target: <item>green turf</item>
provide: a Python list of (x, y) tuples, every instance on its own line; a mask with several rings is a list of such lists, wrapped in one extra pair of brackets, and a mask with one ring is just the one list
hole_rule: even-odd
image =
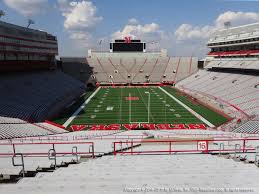
[(229, 120), (222, 115), (201, 104), (197, 103), (193, 103), (187, 96), (180, 95), (178, 91), (174, 88), (169, 87), (165, 87), (163, 88), (171, 94), (177, 97), (177, 99), (184, 103), (185, 104), (197, 113), (201, 115), (201, 116), (205, 118), (209, 121), (216, 126), (218, 126), (228, 121)]
[[(178, 123), (185, 124), (204, 123), (198, 119), (187, 110), (162, 91), (157, 87), (149, 87), (147, 88), (101, 88), (99, 91), (86, 107), (79, 114), (70, 125), (81, 124), (123, 124), (132, 122), (143, 123), (148, 122), (148, 95), (146, 92), (150, 93), (150, 117), (149, 123), (159, 124), (160, 123), (172, 123), (176, 124)], [(226, 122), (226, 118), (201, 105), (195, 105), (187, 98), (178, 94), (175, 90), (168, 87), (164, 87), (167, 91), (212, 123), (216, 125)], [(130, 101), (125, 99), (130, 95), (139, 98), (139, 100), (134, 100)], [(113, 110), (106, 110), (110, 108)], [(130, 106), (131, 108), (131, 115), (130, 112)]]
[(93, 92), (94, 91), (86, 91), (77, 101), (63, 111), (63, 112), (53, 119), (51, 120), (54, 122), (58, 124), (62, 124), (61, 125), (65, 123), (68, 119), (78, 108), (78, 107), (82, 105), (85, 101)]

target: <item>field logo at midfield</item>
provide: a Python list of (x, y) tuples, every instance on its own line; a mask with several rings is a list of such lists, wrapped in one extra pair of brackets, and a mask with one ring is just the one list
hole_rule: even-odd
[(135, 100), (139, 100), (139, 97), (125, 97), (126, 100), (132, 100), (130, 101)]
[(137, 129), (156, 130), (195, 130), (197, 129), (206, 130), (207, 128), (205, 124), (149, 124), (145, 123), (137, 124), (139, 123), (136, 123), (132, 124), (113, 124), (107, 125), (95, 124), (88, 126), (90, 125), (71, 125), (71, 130), (76, 131), (80, 131), (85, 129), (90, 130), (119, 130), (123, 129), (130, 130)]

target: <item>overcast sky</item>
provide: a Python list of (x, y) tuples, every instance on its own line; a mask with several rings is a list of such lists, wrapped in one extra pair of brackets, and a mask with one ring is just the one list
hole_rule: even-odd
[(206, 43), (211, 33), (218, 29), (223, 27), (224, 22), (231, 21), (233, 26), (257, 22), (259, 22), (259, 1), (239, 0), (91, 0), (93, 1), (85, 0), (74, 1), (66, 0), (0, 0), (0, 9), (5, 11), (6, 15), (2, 20), (8, 22), (24, 26), (26, 26), (28, 18), (34, 19), (35, 23), (32, 28), (44, 30), (57, 36), (59, 41), (59, 52), (60, 56), (86, 56), (88, 48), (97, 49), (101, 49), (98, 43), (102, 40), (102, 49), (108, 50), (108, 44), (111, 40), (127, 36), (131, 36), (142, 40), (149, 43), (148, 49), (155, 50), (162, 48), (168, 49), (171, 56), (186, 56), (190, 55), (202, 57), (207, 53)]

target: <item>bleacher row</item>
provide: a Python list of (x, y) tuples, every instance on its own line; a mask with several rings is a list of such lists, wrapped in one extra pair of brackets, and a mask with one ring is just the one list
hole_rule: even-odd
[(249, 121), (247, 122), (243, 125), (234, 130), (233, 131), (233, 132), (240, 133), (251, 133), (258, 134), (259, 132), (259, 121)]
[[(45, 157), (40, 156), (24, 157), (24, 162), (25, 178), (22, 177), (22, 166), (12, 166), (12, 161), (11, 156), (7, 157), (0, 157), (0, 181), (8, 181), (8, 179), (17, 179), (13, 181), (18, 184), (0, 184), (0, 192), (18, 193), (21, 191), (28, 193), (45, 193), (51, 191), (51, 193), (70, 193), (75, 191), (78, 193), (85, 193), (86, 190), (91, 193), (114, 193), (133, 192), (129, 189), (138, 187), (145, 188), (170, 188), (168, 187), (196, 189), (198, 184), (201, 188), (211, 187), (216, 188), (249, 188), (256, 192), (258, 191), (257, 182), (259, 176), (255, 165), (257, 161), (255, 157), (255, 153), (238, 153), (232, 152), (227, 155), (211, 155), (200, 152), (200, 154), (182, 154), (174, 153), (170, 155), (165, 154), (131, 155), (122, 153), (112, 156), (114, 148), (112, 146), (114, 141), (131, 141), (130, 135), (135, 135), (136, 139), (143, 136), (146, 138), (157, 137), (167, 137), (168, 134), (172, 137), (183, 137), (187, 134), (198, 134), (201, 138), (202, 134), (222, 136), (234, 134), (234, 133), (215, 131), (206, 131), (202, 130), (188, 131), (183, 130), (179, 131), (150, 131), (148, 136), (145, 131), (127, 131), (118, 133), (118, 131), (83, 131), (60, 135), (60, 137), (65, 136), (69, 137), (61, 145), (55, 144), (56, 153), (68, 153), (57, 156), (55, 161)], [(21, 145), (16, 145), (17, 152), (22, 153), (48, 153), (55, 141), (51, 140), (49, 145), (47, 140), (45, 144), (37, 145), (40, 141), (35, 141), (34, 144), (26, 145), (26, 141)], [(77, 135), (88, 137), (88, 142), (94, 142), (95, 149), (94, 153), (99, 154), (100, 157), (94, 159), (88, 158), (84, 158), (85, 154), (70, 154), (73, 147), (77, 146), (78, 152), (87, 151), (88, 145), (82, 144), (77, 140), (70, 144)], [(116, 147), (117, 152), (122, 148), (127, 148), (125, 150), (144, 151), (169, 149), (167, 144), (149, 144), (143, 143), (133, 148), (129, 147), (124, 147), (126, 144)], [(0, 141), (0, 151), (3, 153), (12, 153), (13, 149), (11, 145), (5, 145), (6, 141)], [(197, 146), (196, 144), (181, 144), (172, 146), (174, 150), (180, 148), (186, 150)], [(231, 137), (228, 142), (222, 142), (226, 149), (233, 148)], [(253, 148), (258, 146), (258, 141), (254, 143), (247, 141), (247, 148)], [(246, 157), (251, 164), (245, 164), (238, 159)], [(209, 144), (217, 149), (222, 146), (218, 144)], [(242, 178), (249, 173), (249, 178)], [(234, 160), (225, 159), (226, 156)], [(15, 161), (19, 161), (18, 155)], [(196, 168), (190, 165), (190, 161)], [(56, 143), (61, 143), (59, 139)], [(102, 138), (96, 139), (97, 136)], [(66, 141), (70, 143), (66, 145)], [(19, 143), (18, 138), (16, 143)]]
[(217, 67), (224, 68), (230, 68), (247, 69), (254, 69), (258, 70), (259, 68), (259, 61), (254, 59), (235, 58), (232, 58), (234, 59), (229, 58), (231, 59), (214, 59), (214, 60), (207, 63), (206, 68), (210, 68), (214, 67), (219, 68)]
[(216, 72), (204, 70), (200, 70), (200, 71), (186, 79), (180, 82), (176, 86), (179, 88), (184, 88), (188, 90), (193, 91), (198, 93), (207, 94), (216, 98), (224, 100), (245, 112), (246, 114), (251, 115), (259, 115), (259, 90), (258, 86), (259, 82), (258, 76), (254, 75), (249, 75), (229, 73)]
[(171, 82), (175, 82), (183, 79), (187, 77), (197, 71), (197, 57), (154, 57), (150, 56), (149, 58), (140, 57), (136, 58), (132, 57), (122, 57), (124, 58), (114, 57), (111, 58), (107, 57), (99, 57), (87, 58), (88, 63), (93, 69), (93, 75), (99, 83), (108, 83), (106, 84), (115, 83), (152, 83)]
[(28, 123), (22, 120), (14, 118), (2, 117), (0, 117), (0, 139), (9, 139), (21, 137), (25, 137), (42, 136), (63, 133), (67, 132), (67, 131), (61, 128), (54, 126), (51, 125), (47, 123), (37, 123), (31, 124), (33, 123)]
[(85, 88), (84, 84), (70, 77), (59, 71), (45, 72), (41, 71), (39, 72), (35, 72), (13, 73), (2, 75), (0, 77), (0, 91), (1, 89), (0, 98), (0, 116), (5, 117), (19, 118), (23, 120), (33, 122), (37, 121), (41, 121), (56, 114), (63, 108), (70, 103), (84, 92)]

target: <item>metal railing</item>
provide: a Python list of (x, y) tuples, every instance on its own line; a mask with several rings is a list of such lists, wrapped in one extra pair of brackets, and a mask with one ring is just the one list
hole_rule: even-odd
[[(134, 155), (149, 154), (162, 154), (185, 153), (199, 153), (203, 154), (214, 153), (239, 153), (254, 152), (259, 151), (259, 146), (256, 148), (248, 144), (251, 142), (258, 142), (258, 146), (259, 144), (259, 138), (233, 138), (229, 139), (206, 139), (184, 140), (145, 140), (139, 141), (134, 140), (130, 141), (119, 141), (113, 142), (113, 155), (121, 154), (125, 155), (126, 154)], [(133, 148), (138, 145), (142, 145), (145, 144), (160, 144), (164, 146), (156, 146), (160, 150), (134, 150)], [(179, 144), (186, 144), (192, 145), (192, 149), (184, 149), (183, 145), (178, 150)], [(128, 150), (121, 150), (118, 148), (125, 147), (129, 147), (125, 145), (130, 145)], [(259, 160), (259, 153), (258, 158)]]
[[(75, 142), (71, 141), (73, 142), (44, 142), (24, 143), (6, 143), (0, 144), (0, 146), (1, 150), (5, 150), (1, 148), (5, 146), (7, 147), (7, 152), (0, 152), (0, 156), (13, 156), (17, 154), (21, 154), (25, 157), (48, 157), (53, 159), (52, 156), (56, 156), (54, 157), (61, 156), (70, 155), (72, 156), (76, 154), (79, 156), (81, 155), (85, 155), (89, 156), (93, 158), (95, 157), (94, 142)], [(57, 152), (56, 146), (58, 145), (71, 145), (70, 149), (72, 149), (72, 151), (63, 151)], [(75, 145), (89, 145), (89, 149), (91, 147), (88, 151), (78, 152), (78, 146), (75, 150)], [(32, 148), (37, 145), (39, 146), (43, 145), (47, 145), (51, 146), (51, 149), (46, 150), (46, 152), (36, 151), (39, 150), (43, 150), (38, 148)], [(26, 146), (26, 145), (30, 146), (30, 152), (20, 151), (18, 152), (16, 151), (19, 146)], [(8, 151), (8, 146), (11, 146), (12, 152)], [(63, 147), (61, 150), (65, 150)]]
[[(94, 142), (39, 142), (35, 143), (12, 143), (0, 144), (0, 150), (5, 150), (2, 148), (6, 146), (6, 152), (1, 152), (0, 155), (0, 160), (1, 162), (1, 157), (5, 158), (7, 157), (11, 157), (12, 159), (12, 165), (15, 167), (22, 167), (21, 171), (20, 172), (22, 177), (26, 177), (25, 162), (24, 158), (37, 157), (44, 157), (48, 158), (49, 161), (54, 161), (54, 165), (53, 163), (50, 167), (56, 169), (57, 167), (57, 157), (66, 157), (68, 156), (75, 157), (75, 160), (71, 160), (71, 161), (75, 161), (77, 164), (79, 161), (79, 157), (82, 156), (87, 156), (93, 158), (95, 157)], [(79, 152), (78, 150), (78, 146), (81, 145), (89, 145), (89, 150), (87, 151)], [(58, 146), (56, 145), (72, 145), (69, 148), (59, 147), (62, 151), (58, 152), (56, 147)], [(23, 149), (27, 150), (29, 146), (30, 152), (23, 151)], [(42, 148), (43, 144), (44, 145), (49, 145), (45, 148)], [(66, 152), (62, 150), (67, 150), (70, 149), (72, 150)], [(35, 148), (35, 146), (40, 146), (41, 148)], [(18, 158), (20, 158), (20, 162), (17, 161)], [(43, 149), (44, 151), (46, 148), (46, 152), (42, 152)], [(82, 149), (87, 149), (85, 148), (79, 147)]]

